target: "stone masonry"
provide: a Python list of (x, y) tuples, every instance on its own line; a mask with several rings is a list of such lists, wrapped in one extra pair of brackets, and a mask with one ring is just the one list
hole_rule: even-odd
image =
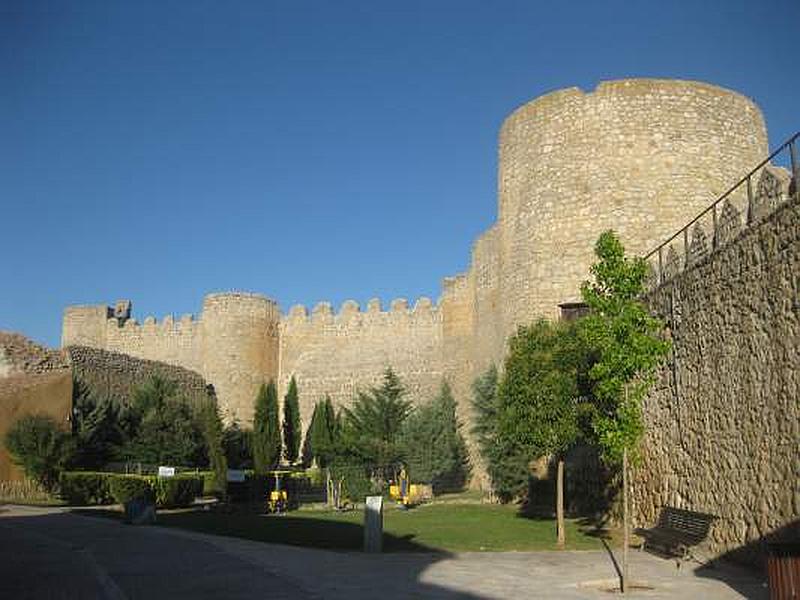
[(356, 389), (378, 382), (383, 369), (391, 365), (409, 387), (413, 400), (429, 399), (444, 378), (451, 382), (463, 420), (469, 420), (469, 384), (489, 363), (502, 361), (507, 338), (520, 325), (538, 317), (556, 317), (559, 303), (573, 300), (592, 260), (592, 244), (601, 231), (614, 227), (632, 251), (644, 252), (689, 219), (767, 154), (766, 130), (760, 111), (747, 97), (705, 83), (671, 80), (635, 79), (601, 83), (591, 94), (573, 87), (542, 96), (514, 111), (504, 122), (499, 136), (498, 221), (474, 243), (469, 271), (444, 279), (442, 295), (436, 304), (423, 297), (411, 305), (404, 299), (393, 300), (386, 311), (373, 299), (363, 311), (354, 301), (345, 302), (338, 312), (323, 301), (310, 312), (300, 305), (282, 316), (275, 302), (257, 294), (212, 294), (205, 299), (200, 317), (165, 318), (160, 322), (149, 316), (139, 325), (124, 307), (115, 311), (105, 305), (69, 306), (64, 313), (62, 346), (84, 345), (177, 365), (197, 371), (214, 386), (228, 418), (249, 422), (256, 391), (262, 381), (276, 379), (282, 392), (292, 374), (298, 381), (303, 417), (307, 418), (313, 403), (328, 393), (337, 404), (350, 402)]

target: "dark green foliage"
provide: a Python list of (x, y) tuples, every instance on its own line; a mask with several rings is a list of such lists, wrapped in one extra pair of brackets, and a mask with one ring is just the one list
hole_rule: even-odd
[(45, 415), (26, 415), (17, 420), (5, 434), (5, 445), (14, 462), (23, 469), (27, 477), (36, 481), (49, 492), (54, 491), (58, 485), (60, 474), (70, 463), (75, 452), (74, 443), (69, 433), (62, 430), (53, 418)]
[(160, 477), (150, 481), (154, 490), (156, 503), (158, 507), (171, 508), (190, 506), (196, 498), (203, 495), (204, 485), (203, 475), (180, 474), (173, 477)]
[(125, 443), (125, 433), (120, 424), (120, 407), (112, 400), (107, 398), (97, 399), (83, 382), (76, 378), (73, 383), (73, 396), (72, 427), (76, 448), (74, 467), (86, 469), (97, 469), (118, 457), (121, 449)]
[(281, 452), (281, 435), (279, 425), (277, 391), (275, 383), (271, 380), (269, 384), (261, 386), (256, 401), (253, 428), (253, 449), (254, 469), (257, 474), (262, 475), (277, 466), (280, 460)]
[(79, 472), (61, 472), (59, 491), (61, 498), (71, 505), (98, 505), (111, 504), (113, 500), (109, 485), (109, 480), (113, 475), (108, 473), (94, 472)]
[(224, 430), (223, 437), (223, 445), (228, 467), (232, 469), (244, 469), (253, 468), (252, 439), (252, 430), (242, 428), (236, 421)]
[(499, 378), (496, 366), (492, 364), (484, 374), (475, 379), (472, 385), (473, 396), (472, 401), (474, 416), (472, 431), (478, 443), (482, 456), (488, 457), (495, 443), (498, 417), (498, 405), (497, 390)]
[(339, 451), (340, 441), (340, 433), (339, 420), (336, 415), (330, 398), (326, 397), (323, 401), (317, 402), (313, 411), (311, 421), (307, 430), (303, 450), (303, 461), (306, 466), (310, 466), (315, 459), (321, 468), (327, 467), (333, 460)]
[(155, 501), (155, 494), (152, 483), (152, 478), (138, 475), (122, 475), (116, 474), (109, 477), (109, 490), (115, 502), (119, 504), (124, 504), (134, 500)]
[(583, 283), (581, 290), (583, 300), (590, 308), (590, 314), (580, 321), (581, 333), (586, 343), (595, 353), (596, 359), (589, 373), (596, 404), (592, 424), (605, 458), (613, 462), (619, 461), (625, 449), (634, 454), (644, 431), (641, 410), (641, 401), (652, 381), (652, 373), (670, 349), (669, 342), (659, 337), (664, 325), (651, 315), (639, 299), (643, 291), (648, 266), (642, 258), (626, 257), (624, 247), (612, 231), (605, 231), (598, 240), (594, 249), (598, 260), (591, 268), (594, 281)]
[(215, 495), (224, 497), (227, 481), (227, 461), (223, 444), (223, 426), (215, 401), (210, 401), (199, 407), (199, 416), (201, 421), (208, 459), (209, 466), (215, 475), (216, 483)]
[(181, 397), (177, 395), (178, 389), (174, 383), (157, 376), (153, 377), (135, 389), (128, 409), (120, 413), (121, 426), (128, 439), (122, 453), (127, 460), (160, 465), (204, 466), (207, 461), (207, 452), (202, 423), (196, 411)]
[(461, 490), (464, 486), (469, 476), (469, 460), (465, 442), (461, 434), (456, 412), (456, 403), (447, 384), (443, 383), (438, 396), (427, 404), (415, 409), (405, 421), (402, 437), (402, 448), (411, 478), (414, 482), (431, 483), (435, 493)]
[(291, 377), (287, 393), (284, 398), (283, 415), (283, 430), (284, 456), (289, 463), (295, 463), (299, 457), (300, 443), (302, 434), (301, 428), (299, 402), (297, 384), (294, 376)]
[(370, 478), (367, 470), (363, 464), (342, 461), (334, 463), (330, 468), (330, 476), (336, 486), (340, 480), (342, 483), (341, 491), (343, 499), (348, 499), (351, 503), (364, 502), (366, 497), (377, 491)]
[(552, 323), (542, 320), (520, 330), (511, 339), (503, 376), (495, 388), (496, 371), (491, 370), (474, 384), (477, 418), (476, 433), (495, 491), (503, 501), (524, 495), (528, 487), (531, 461), (548, 455), (561, 455), (584, 433), (581, 426), (588, 401), (589, 390), (587, 374), (591, 363), (590, 353), (582, 343), (574, 325), (566, 323)]
[(201, 424), (194, 411), (182, 399), (172, 398), (165, 398), (161, 404), (147, 409), (138, 426), (136, 437), (126, 446), (126, 455), (130, 460), (159, 465), (174, 465), (197, 466), (206, 464), (206, 446)]
[(359, 393), (352, 407), (343, 410), (342, 435), (343, 446), (349, 454), (359, 457), (361, 462), (377, 477), (387, 480), (391, 477), (396, 466), (403, 458), (400, 437), (404, 422), (411, 412), (412, 405), (404, 399), (405, 391), (399, 379), (390, 368), (386, 368), (382, 386), (373, 388), (367, 393)]

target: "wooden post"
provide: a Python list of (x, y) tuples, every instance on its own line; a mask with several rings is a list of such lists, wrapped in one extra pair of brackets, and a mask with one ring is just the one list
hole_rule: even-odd
[[(626, 446), (623, 450), (623, 573), (621, 583), (621, 592), (625, 595), (629, 586), (629, 517), (628, 492), (628, 452)], [(627, 395), (627, 387), (626, 389), (626, 397)]]
[(557, 469), (557, 504), (556, 508), (557, 516), (557, 542), (560, 547), (565, 546), (564, 501), (564, 462), (562, 458), (559, 457)]

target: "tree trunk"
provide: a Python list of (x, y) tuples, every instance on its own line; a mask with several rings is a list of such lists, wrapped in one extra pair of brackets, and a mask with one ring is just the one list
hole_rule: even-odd
[(621, 580), (621, 590), (624, 595), (629, 587), (629, 539), (630, 521), (628, 497), (628, 452), (626, 447), (623, 450), (623, 547), (623, 572)]
[(563, 547), (565, 544), (564, 502), (564, 462), (562, 458), (559, 457), (557, 469), (557, 482), (556, 505), (557, 527), (557, 541), (559, 546)]

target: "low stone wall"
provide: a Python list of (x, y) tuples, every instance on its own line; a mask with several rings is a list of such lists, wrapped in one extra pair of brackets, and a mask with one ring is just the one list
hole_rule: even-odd
[(726, 556), (756, 564), (763, 560), (766, 542), (779, 536), (800, 539), (800, 322), (800, 203), (794, 199), (740, 233), (738, 237), (651, 292), (648, 298), (651, 307), (666, 320), (675, 348), (644, 408), (647, 429), (643, 461), (633, 481), (634, 512), (637, 525), (652, 526), (664, 504), (709, 513), (718, 516), (705, 550), (712, 556)]
[(201, 402), (208, 398), (207, 384), (201, 375), (187, 369), (155, 361), (135, 358), (131, 356), (83, 346), (71, 346), (65, 349), (71, 363), (74, 376), (84, 384), (95, 394), (100, 397), (111, 397), (122, 402), (127, 402), (134, 388), (156, 375), (175, 382), (190, 402)]

